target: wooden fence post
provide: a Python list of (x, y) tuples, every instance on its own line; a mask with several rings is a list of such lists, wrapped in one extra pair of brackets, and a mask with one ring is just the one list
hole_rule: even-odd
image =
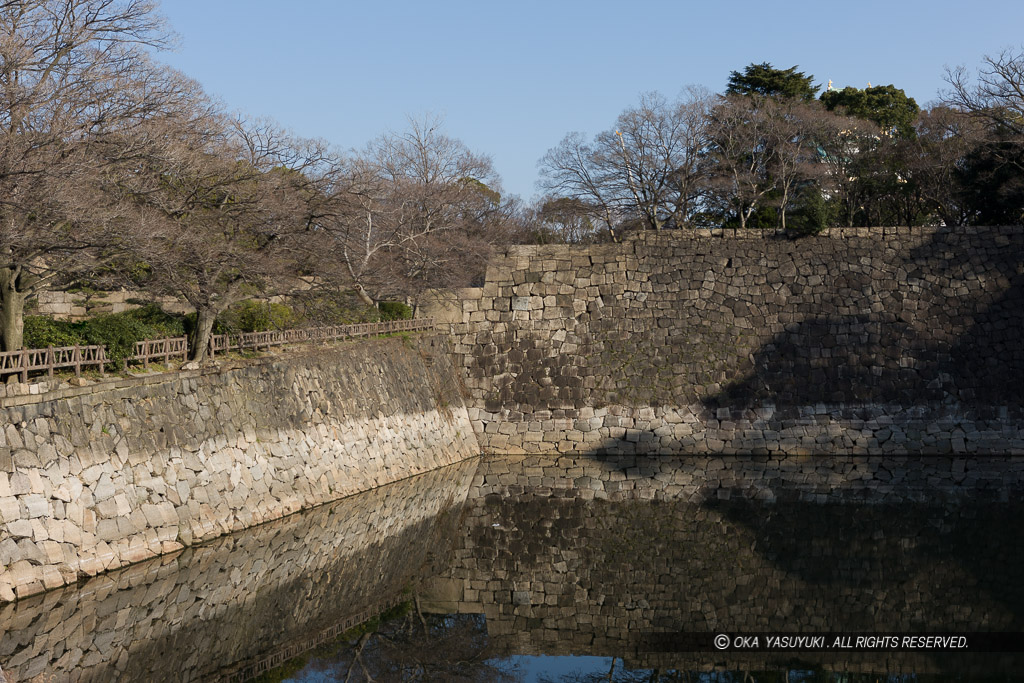
[[(217, 350), (229, 352), (234, 348), (242, 352), (248, 348), (257, 351), (301, 341), (330, 341), (370, 336), (398, 331), (428, 329), (434, 327), (432, 318), (418, 320), (385, 321), (289, 330), (280, 330), (257, 333), (240, 333), (232, 340), (230, 335), (211, 335), (209, 339), (209, 356), (214, 359)], [(57, 368), (73, 368), (77, 377), (81, 377), (83, 367), (98, 365), (101, 376), (105, 376), (105, 365), (109, 362), (104, 345), (76, 345), (56, 348), (49, 344), (45, 349), (24, 349), (0, 354), (3, 365), (0, 375), (16, 374), (22, 382), (28, 382), (30, 371), (46, 369), (48, 376), (53, 378)], [(121, 362), (126, 371), (130, 363), (141, 360), (147, 373), (151, 368), (150, 361), (162, 357), (165, 365), (169, 365), (171, 358), (181, 355), (183, 361), (188, 361), (188, 337), (182, 338), (137, 341), (137, 352)]]

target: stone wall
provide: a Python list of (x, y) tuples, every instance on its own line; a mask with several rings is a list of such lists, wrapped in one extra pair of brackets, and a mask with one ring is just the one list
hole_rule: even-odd
[(175, 297), (167, 296), (155, 296), (149, 293), (132, 291), (86, 292), (42, 291), (38, 295), (30, 314), (44, 315), (63, 320), (80, 321), (99, 314), (118, 313), (140, 307), (141, 302), (151, 302), (159, 304), (163, 310), (172, 313), (188, 314), (195, 311), (190, 305)]
[(46, 383), (0, 387), (0, 600), (8, 601), (115, 568), (455, 462), (479, 453), (455, 378), (446, 337), (427, 335), (405, 339), (373, 340), (219, 365), (200, 371), (147, 375), (86, 386)]
[(470, 413), (485, 452), (736, 453), (1024, 453), (1024, 344), (1024, 228), (994, 228), (836, 228), (822, 235), (797, 239), (755, 231), (642, 232), (619, 244), (584, 247), (556, 246), (512, 247), (491, 262), (484, 287), (463, 292), (460, 323), (452, 324), (459, 362), (466, 368)]

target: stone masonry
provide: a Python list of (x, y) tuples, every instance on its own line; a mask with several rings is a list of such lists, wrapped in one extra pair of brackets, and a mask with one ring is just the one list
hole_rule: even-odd
[(0, 588), (0, 600), (9, 601), (87, 577), (478, 455), (478, 447), (456, 383), (447, 338), (428, 335), (413, 338), (375, 340), (224, 364), (206, 370), (152, 375), (78, 387), (52, 383), (0, 386)]
[(770, 232), (726, 230), (635, 234), (621, 244), (590, 246), (516, 246), (493, 258), (483, 287), (462, 292), (460, 321), (452, 324), (457, 362), (466, 368), (469, 412), (485, 453), (669, 453), (684, 454), (961, 453), (1024, 454), (1024, 343), (1024, 227), (834, 229), (821, 235), (796, 239)]
[(38, 294), (35, 308), (31, 313), (65, 320), (78, 321), (100, 314), (118, 313), (137, 308), (144, 302), (151, 301), (160, 305), (163, 310), (173, 313), (187, 314), (194, 311), (191, 306), (176, 297), (168, 296), (155, 296), (149, 293), (132, 291), (121, 291), (78, 293), (59, 291), (43, 291)]

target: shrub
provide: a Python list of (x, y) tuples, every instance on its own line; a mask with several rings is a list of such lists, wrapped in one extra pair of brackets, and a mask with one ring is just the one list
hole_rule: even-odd
[(186, 317), (167, 313), (153, 303), (141, 308), (114, 314), (100, 315), (82, 322), (72, 322), (56, 320), (43, 316), (25, 316), (24, 345), (28, 348), (44, 348), (48, 346), (103, 345), (107, 347), (107, 355), (115, 365), (134, 354), (135, 343), (147, 339), (156, 339), (185, 336), (186, 330)]
[(285, 329), (297, 326), (301, 319), (288, 305), (250, 300), (233, 305), (221, 314), (217, 320), (218, 333), (259, 332), (275, 329)]
[(61, 347), (86, 344), (85, 338), (75, 328), (75, 324), (65, 321), (55, 320), (46, 316), (24, 316), (24, 339), (23, 343), (25, 348), (44, 348), (48, 346)]
[(114, 314), (100, 315), (77, 324), (81, 334), (89, 344), (103, 345), (107, 346), (107, 356), (115, 365), (133, 355), (136, 342), (151, 339), (179, 337), (186, 335), (187, 323), (185, 316), (170, 314), (164, 311), (157, 304), (149, 304), (140, 308)]
[(399, 320), (408, 320), (413, 318), (413, 309), (403, 302), (389, 301), (383, 301), (379, 303), (380, 318), (382, 321)]
[(148, 329), (146, 338), (150, 339), (179, 337), (185, 336), (188, 330), (187, 316), (169, 313), (161, 309), (159, 305), (153, 303), (149, 303), (139, 308), (115, 315), (124, 316), (142, 323)]
[(307, 324), (317, 326), (350, 324), (354, 323), (375, 322), (380, 319), (380, 313), (376, 307), (366, 305), (351, 291), (340, 291), (328, 293), (321, 292), (313, 293), (305, 293), (292, 300), (298, 315)]
[(133, 355), (135, 343), (146, 338), (164, 336), (153, 332), (149, 326), (125, 313), (98, 316), (80, 323), (82, 333), (88, 344), (99, 345), (106, 345), (107, 357), (116, 365)]

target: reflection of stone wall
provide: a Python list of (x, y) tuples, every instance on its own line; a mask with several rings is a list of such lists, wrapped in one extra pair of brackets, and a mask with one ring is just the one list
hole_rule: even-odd
[(1017, 542), (1024, 519), (1024, 463), (1003, 458), (988, 459), (845, 457), (792, 458), (562, 457), (485, 457), (469, 494), (468, 527), (450, 574), (432, 582), (432, 610), (485, 613), (496, 652), (622, 656), (634, 662), (682, 665), (695, 657), (648, 650), (650, 634), (776, 631), (824, 632), (1021, 631), (1024, 626), (1024, 551)]
[(839, 228), (821, 236), (793, 239), (751, 231), (712, 236), (709, 231), (638, 234), (621, 245), (512, 247), (491, 262), (484, 288), (462, 292), (462, 322), (453, 326), (471, 397), (469, 410), (486, 452), (737, 453), (1024, 453), (1024, 347), (1019, 342), (1024, 324), (1024, 228)]
[(68, 588), (0, 607), (0, 667), (17, 682), (43, 674), (46, 680), (112, 681), (179, 681), (221, 679), (238, 673), (255, 674), (367, 619), (403, 597), (402, 591), (448, 562), (449, 544), (478, 461), (474, 459), (391, 484), (302, 514), (220, 539), (170, 557), (157, 559), (89, 580), (80, 588)]
[[(219, 369), (155, 375), (88, 386), (13, 385), (0, 398), (0, 600), (9, 600), (55, 587), (341, 497), (462, 460), (477, 453), (477, 445), (454, 378), (446, 339), (427, 335), (409, 343), (396, 339), (373, 341), (225, 365)], [(21, 395), (14, 387), (44, 392)]]
[(849, 503), (880, 504), (969, 500), (1006, 502), (1024, 499), (1024, 460), (1001, 457), (865, 456), (812, 457), (808, 456), (711, 456), (693, 457), (564, 455), (560, 456), (499, 456), (484, 458), (469, 498), (476, 500), (493, 496), (519, 498), (545, 497), (619, 501), (634, 500), (679, 500), (699, 504), (714, 500), (746, 499), (767, 502)]

